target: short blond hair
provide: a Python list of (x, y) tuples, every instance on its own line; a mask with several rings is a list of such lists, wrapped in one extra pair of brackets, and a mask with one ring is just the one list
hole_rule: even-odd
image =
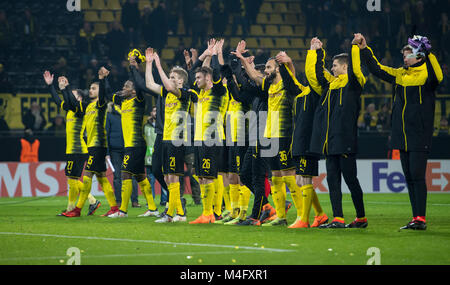
[(172, 72), (176, 74), (181, 78), (183, 79), (183, 85), (187, 84), (188, 80), (188, 74), (186, 70), (179, 66), (174, 66), (170, 71), (171, 74)]

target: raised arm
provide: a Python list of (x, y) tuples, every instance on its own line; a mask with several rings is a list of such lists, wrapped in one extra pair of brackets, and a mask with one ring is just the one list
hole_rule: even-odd
[(360, 34), (356, 34), (355, 37), (356, 37), (355, 42), (361, 50), (360, 54), (362, 61), (373, 75), (381, 79), (382, 80), (392, 84), (395, 83), (396, 77), (399, 74), (400, 70), (395, 68), (390, 67), (380, 64), (370, 47), (368, 47), (365, 38)]
[[(158, 71), (160, 77), (165, 89), (169, 92), (173, 94), (177, 97), (180, 98), (182, 94), (181, 95), (181, 90), (177, 88), (167, 76), (161, 65), (160, 59), (157, 53), (153, 53), (154, 61)], [(161, 88), (160, 91), (161, 93)]]
[(260, 87), (263, 83), (263, 79), (264, 77), (244, 58), (243, 53), (247, 52), (246, 48), (245, 50), (246, 45), (245, 41), (240, 41), (235, 51), (231, 53), (237, 57), (241, 62), (241, 63), (249, 77), (252, 80)]
[(59, 96), (53, 84), (54, 76), (52, 73), (51, 75), (49, 71), (45, 71), (43, 75), (45, 83), (46, 83), (48, 87), (53, 100), (57, 106), (61, 107), (62, 101)]
[(290, 95), (295, 96), (301, 93), (306, 87), (304, 86), (295, 78), (294, 73), (289, 66), (293, 67), (293, 63), (291, 58), (284, 52), (281, 52), (277, 54), (276, 59), (277, 61), (280, 65), (280, 74), (282, 78), (284, 86)]
[(63, 99), (65, 103), (65, 110), (71, 110), (75, 112), (82, 109), (82, 107), (80, 103), (75, 97), (72, 92), (72, 89), (67, 78), (63, 76), (58, 78), (58, 85), (63, 95)]
[(153, 64), (155, 57), (154, 58), (155, 53), (153, 49), (154, 48), (147, 48), (146, 51), (146, 66), (145, 79), (146, 87), (155, 93), (160, 94), (161, 92), (161, 88), (162, 86), (156, 83), (154, 79), (153, 72)]
[(348, 71), (349, 81), (357, 82), (362, 89), (367, 81), (362, 72), (361, 65), (360, 47), (359, 49), (358, 43), (360, 40), (356, 33), (355, 36), (352, 42), (352, 45), (350, 57), (349, 67)]
[(321, 94), (323, 89), (327, 88), (333, 77), (325, 70), (325, 57), (326, 53), (322, 47), (322, 43), (316, 38), (311, 39), (311, 46), (307, 53), (306, 61), (305, 66), (305, 73), (310, 86), (316, 93)]
[(98, 107), (102, 107), (106, 106), (107, 103), (106, 98), (106, 78), (109, 74), (109, 72), (105, 67), (101, 67), (98, 73), (99, 83), (100, 81), (99, 88), (99, 92), (97, 104)]
[(432, 88), (437, 88), (438, 85), (442, 82), (443, 78), (443, 73), (440, 65), (436, 57), (433, 53), (429, 53), (427, 57), (427, 67), (429, 75), (428, 80)]

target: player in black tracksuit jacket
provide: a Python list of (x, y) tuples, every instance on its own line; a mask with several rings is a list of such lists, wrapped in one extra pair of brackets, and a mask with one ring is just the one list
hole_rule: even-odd
[(400, 158), (408, 189), (413, 216), (413, 220), (401, 229), (426, 229), (426, 220), (425, 222), (427, 191), (425, 177), (428, 155), (430, 151), (432, 136), (434, 129), (435, 92), (439, 84), (443, 79), (443, 74), (440, 66), (434, 54), (430, 52), (431, 46), (427, 39), (419, 36), (409, 40), (410, 45), (403, 47), (404, 67), (398, 68), (392, 68), (380, 64), (374, 55), (372, 50), (367, 45), (363, 36), (359, 34), (362, 61), (368, 68), (370, 72), (382, 80), (393, 84), (395, 92), (393, 98), (391, 139), (390, 148), (400, 150)]
[[(359, 46), (352, 45), (351, 54), (343, 54), (333, 57), (333, 76), (325, 70), (324, 64), (325, 52), (322, 48), (322, 43), (315, 37), (307, 56), (305, 70), (308, 81), (312, 89), (321, 95), (320, 103), (316, 110), (313, 126), (313, 130), (311, 142), (311, 152), (325, 155), (326, 159), (327, 179), (334, 218), (331, 223), (319, 226), (322, 228), (367, 227), (363, 198), (363, 193), (357, 175), (356, 159), (357, 147), (357, 121), (360, 110), (360, 97), (366, 80), (361, 70)], [(356, 218), (352, 223), (345, 225), (343, 216), (342, 203), (341, 180), (342, 175), (348, 186), (356, 212)]]
[[(251, 215), (247, 220), (237, 223), (240, 225), (258, 225), (260, 218), (266, 219), (270, 212), (271, 207), (265, 194), (265, 178), (269, 170), (268, 166), (265, 161), (260, 155), (259, 150), (261, 148), (259, 140), (259, 111), (267, 111), (267, 95), (250, 80), (241, 66), (240, 60), (232, 56), (230, 66), (226, 65), (222, 69), (222, 74), (227, 80), (228, 87), (230, 91), (234, 96), (236, 100), (251, 105), (251, 111), (256, 112), (256, 121), (250, 121), (248, 128), (249, 132), (248, 137), (248, 147), (241, 164), (240, 178), (242, 183), (249, 188), (254, 195), (254, 202)], [(239, 87), (234, 83), (233, 74), (235, 75)], [(256, 133), (251, 133), (254, 129)]]

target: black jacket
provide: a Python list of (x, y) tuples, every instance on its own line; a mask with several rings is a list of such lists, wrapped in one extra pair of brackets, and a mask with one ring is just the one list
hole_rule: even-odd
[(354, 44), (349, 55), (348, 73), (334, 77), (325, 70), (324, 65), (325, 53), (323, 49), (317, 50), (309, 50), (307, 56), (305, 69), (307, 78), (311, 87), (316, 93), (321, 94), (320, 101), (315, 113), (313, 127), (312, 137), (310, 146), (313, 153), (329, 155), (352, 154), (357, 153), (357, 121), (360, 111), (360, 96), (366, 81), (364, 76), (361, 71), (360, 56), (360, 49)]
[(398, 149), (406, 151), (430, 151), (433, 131), (434, 131), (435, 91), (443, 78), (443, 73), (435, 56), (430, 53), (425, 60), (418, 63), (408, 68), (393, 68), (381, 65), (375, 57), (371, 49), (368, 47), (361, 51), (361, 57), (371, 73), (383, 80), (394, 85), (394, 93), (391, 123), (391, 136), (390, 147), (393, 149)]

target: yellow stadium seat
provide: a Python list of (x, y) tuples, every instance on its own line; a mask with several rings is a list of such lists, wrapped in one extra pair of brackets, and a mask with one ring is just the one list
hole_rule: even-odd
[[(139, 0), (138, 4), (139, 10), (143, 10), (145, 6), (149, 6), (152, 7), (152, 5), (151, 5), (149, 0)], [(156, 7), (155, 5), (154, 7)]]
[(232, 37), (230, 40), (230, 46), (231, 50), (235, 50), (238, 44), (242, 39), (239, 37)]
[(296, 13), (300, 13), (301, 11), (301, 7), (300, 3), (296, 2), (292, 2), (288, 3), (288, 11), (291, 12)]
[(286, 3), (281, 2), (279, 3), (275, 3), (274, 6), (274, 11), (280, 13), (287, 13), (288, 11)]
[(305, 45), (302, 38), (293, 38), (289, 39), (291, 40), (291, 47), (294, 48), (302, 49), (305, 48)]
[(171, 48), (175, 48), (179, 47), (180, 43), (179, 39), (178, 37), (174, 37), (170, 36), (168, 37), (167, 46)]
[(286, 14), (285, 17), (285, 22), (286, 24), (295, 25), (299, 24), (299, 20), (298, 19), (297, 14), (290, 13), (292, 14)]
[(287, 36), (293, 36), (294, 34), (292, 26), (286, 25), (281, 25), (280, 28), (280, 35)]
[(162, 59), (167, 60), (172, 60), (175, 56), (174, 50), (172, 49), (170, 49), (166, 48), (162, 50), (162, 54), (161, 55)]
[(287, 52), (288, 56), (294, 61), (300, 61), (302, 59), (298, 50), (290, 50), (288, 51)]
[(247, 38), (245, 39), (246, 41), (246, 47), (251, 49), (255, 49), (259, 47), (259, 45), (256, 38), (252, 37), (251, 38)]
[(254, 36), (260, 36), (265, 34), (261, 25), (251, 25), (250, 28), (250, 34)]
[(81, 10), (83, 11), (91, 9), (89, 0), (81, 0)]
[(96, 34), (100, 34), (102, 35), (107, 33), (108, 31), (107, 24), (105, 23), (95, 23), (94, 26), (94, 31)]
[(269, 24), (269, 19), (267, 15), (268, 14), (263, 13), (259, 13), (257, 16), (256, 21), (256, 23), (261, 24)]
[(260, 42), (262, 47), (271, 49), (274, 48), (275, 48), (272, 38), (260, 38)]
[(98, 22), (99, 20), (98, 14), (97, 11), (88, 11), (84, 12), (84, 20), (88, 22)]
[(189, 50), (191, 48), (192, 42), (192, 37), (183, 37), (181, 40), (181, 41), (185, 48)]
[(91, 9), (96, 10), (102, 10), (106, 9), (105, 1), (103, 0), (92, 0), (92, 4)]
[(101, 14), (100, 21), (103, 22), (111, 22), (115, 21), (115, 19), (114, 15), (112, 11), (102, 11)]
[(306, 28), (303, 26), (296, 25), (298, 26), (294, 26), (294, 32), (296, 36), (303, 36), (305, 34)]
[(265, 28), (266, 35), (274, 36), (278, 36), (279, 35), (279, 31), (277, 26), (275, 25), (267, 25)]
[(263, 2), (261, 6), (259, 11), (261, 12), (259, 13), (272, 13), (273, 11), (272, 4), (269, 2)]
[(284, 21), (281, 14), (271, 14), (270, 17), (270, 23), (273, 24), (283, 24), (284, 22)]
[(281, 49), (279, 50), (284, 50), (290, 48), (290, 46), (289, 42), (287, 38), (275, 38), (275, 44), (276, 48)]
[(121, 21), (121, 9), (120, 11), (116, 11), (115, 14), (115, 20), (119, 22)]
[(107, 6), (106, 4), (107, 9), (112, 10), (121, 10), (121, 5), (119, 0), (107, 0)]

